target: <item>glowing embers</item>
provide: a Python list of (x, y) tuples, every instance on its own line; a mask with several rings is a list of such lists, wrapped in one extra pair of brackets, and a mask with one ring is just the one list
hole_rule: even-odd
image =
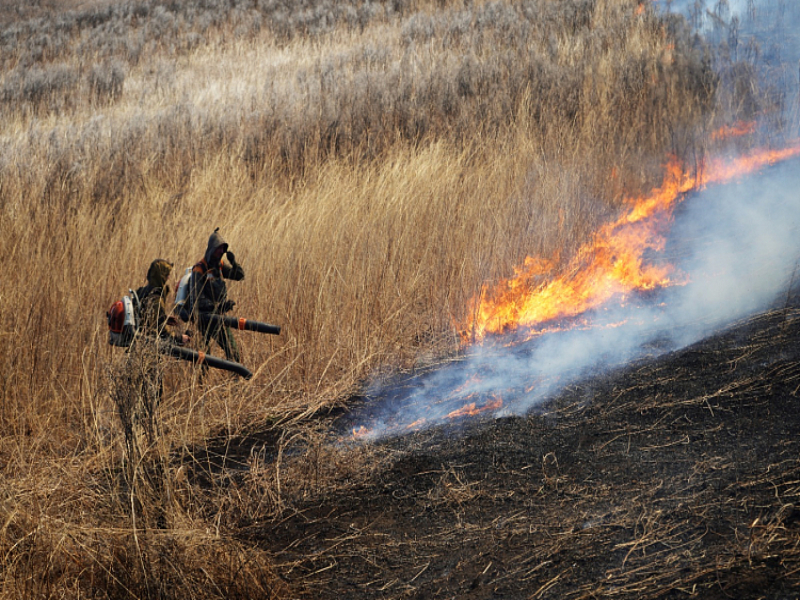
[[(456, 424), (464, 418), (480, 416), (495, 417), (504, 407), (502, 396), (519, 397), (526, 390), (504, 387), (494, 371), (495, 361), (491, 359), (468, 374), (463, 371), (464, 364), (458, 360), (449, 363), (440, 369), (396, 379), (392, 383), (384, 382), (375, 389), (380, 393), (376, 404), (365, 404), (365, 414), (357, 417), (346, 430), (349, 438), (358, 441), (366, 441), (387, 435), (392, 436), (415, 432), (436, 424)], [(377, 413), (369, 414), (371, 408), (377, 409)]]
[(368, 439), (373, 431), (362, 425), (357, 428), (354, 427), (352, 430), (352, 435), (354, 439)]
[(569, 321), (616, 298), (623, 299), (628, 295), (663, 288), (684, 281), (683, 277), (676, 277), (672, 265), (648, 261), (647, 257), (663, 250), (674, 208), (687, 192), (712, 183), (723, 183), (754, 172), (760, 168), (800, 154), (800, 143), (781, 150), (757, 150), (748, 155), (732, 159), (713, 159), (692, 174), (674, 160), (668, 165), (663, 184), (643, 197), (627, 199), (628, 208), (617, 220), (601, 228), (591, 241), (579, 250), (566, 268), (557, 272), (554, 263), (528, 257), (522, 267), (516, 268), (514, 276), (501, 282), (491, 290), (485, 289), (472, 303), (465, 329), (464, 342), (483, 341), (488, 334), (502, 334), (513, 330), (524, 331), (528, 338), (559, 327), (560, 320)]

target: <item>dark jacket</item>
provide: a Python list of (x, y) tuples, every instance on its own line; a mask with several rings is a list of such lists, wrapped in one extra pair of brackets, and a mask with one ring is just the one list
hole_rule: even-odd
[[(230, 266), (221, 258), (215, 261), (215, 252), (221, 248), (223, 252), (227, 252), (228, 245), (216, 229), (209, 239), (208, 246), (203, 259), (194, 265), (189, 284), (189, 306), (193, 317), (199, 313), (221, 313), (224, 304), (227, 299), (227, 288), (224, 279), (239, 281), (244, 279), (244, 272), (241, 266), (232, 260)], [(229, 253), (228, 260), (232, 259)]]
[(154, 334), (161, 338), (171, 338), (175, 343), (180, 343), (181, 337), (174, 329), (169, 319), (170, 313), (167, 304), (167, 299), (170, 293), (170, 289), (167, 282), (172, 268), (172, 264), (162, 259), (157, 259), (151, 264), (147, 274), (147, 285), (141, 287), (136, 290), (136, 294), (139, 304), (140, 331), (146, 334)]

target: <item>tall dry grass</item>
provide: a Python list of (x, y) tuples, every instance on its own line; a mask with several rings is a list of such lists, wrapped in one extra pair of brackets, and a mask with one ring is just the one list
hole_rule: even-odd
[[(628, 0), (530, 0), (525, 2), (249, 3), (212, 2), (166, 3), (144, 0), (64, 12), (5, 26), (0, 81), (0, 253), (6, 266), (0, 292), (0, 468), (4, 476), (0, 506), (0, 597), (80, 596), (93, 588), (107, 597), (281, 597), (286, 591), (262, 552), (234, 539), (237, 511), (260, 519), (281, 513), (296, 494), (316, 493), (340, 477), (357, 478), (369, 470), (369, 450), (344, 458), (302, 429), (313, 413), (342, 404), (373, 372), (407, 367), (455, 352), (470, 297), (529, 255), (566, 257), (619, 207), (623, 195), (653, 185), (665, 154), (697, 152), (696, 125), (709, 115), (717, 82), (703, 49), (678, 19), (664, 19)], [(201, 384), (188, 364), (164, 364), (166, 387), (158, 411), (160, 433), (135, 452), (126, 446), (115, 402), (123, 353), (106, 345), (104, 312), (127, 288), (142, 285), (149, 261), (160, 256), (176, 262), (176, 276), (201, 257), (209, 234), (218, 225), (247, 272), (245, 281), (228, 286), (240, 314), (282, 325), (280, 338), (237, 333), (254, 380), (245, 383), (215, 372)], [(285, 480), (278, 462), (244, 457), (252, 487), (259, 501), (239, 502), (230, 479), (200, 458), (202, 448), (247, 432), (270, 430), (272, 452), (302, 440), (312, 449)]]

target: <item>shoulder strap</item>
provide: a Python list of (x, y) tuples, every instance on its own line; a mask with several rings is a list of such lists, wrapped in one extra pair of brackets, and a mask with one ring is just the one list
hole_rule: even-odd
[(133, 289), (129, 289), (129, 290), (137, 322), (141, 315), (141, 302), (139, 294), (137, 292), (141, 291), (141, 287), (140, 290), (134, 291)]
[(208, 265), (204, 258), (202, 259), (192, 267), (192, 272), (203, 274), (208, 273), (209, 269)]
[(201, 275), (209, 273), (216, 277), (221, 275), (224, 264), (223, 260), (221, 258), (219, 266), (213, 269), (210, 267), (204, 258), (194, 265), (192, 271)]

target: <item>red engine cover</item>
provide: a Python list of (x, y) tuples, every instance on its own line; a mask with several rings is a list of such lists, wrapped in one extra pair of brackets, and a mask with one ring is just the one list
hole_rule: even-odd
[(123, 302), (120, 300), (113, 304), (107, 313), (109, 327), (112, 332), (117, 333), (122, 333), (125, 319), (125, 310)]

